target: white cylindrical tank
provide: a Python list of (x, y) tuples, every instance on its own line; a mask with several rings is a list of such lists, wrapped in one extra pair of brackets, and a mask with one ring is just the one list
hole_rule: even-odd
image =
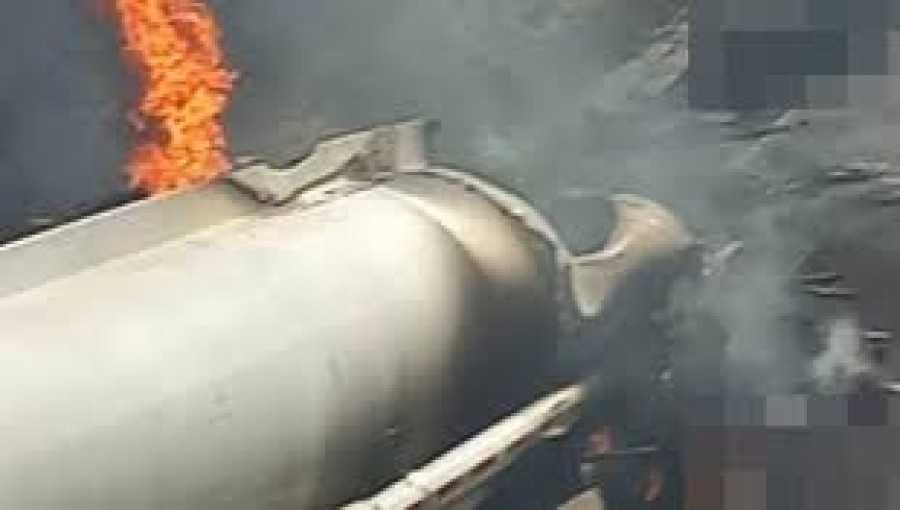
[[(43, 282), (0, 299), (0, 425), (5, 445), (0, 461), (0, 507), (30, 509), (170, 509), (325, 508), (386, 481), (532, 393), (554, 340), (553, 269), (533, 238), (479, 195), (439, 179), (409, 176), (397, 183), (363, 191), (308, 210), (287, 207), (276, 210), (248, 207), (238, 216)], [(414, 190), (430, 190), (459, 212), (452, 225), (422, 205)], [(63, 254), (71, 249), (40, 238), (26, 241)], [(147, 229), (138, 212), (135, 220), (127, 229)], [(223, 187), (205, 194), (232, 193)]]
[(0, 508), (31, 510), (180, 510), (329, 509), (367, 495), (544, 391), (554, 366), (561, 293), (570, 290), (592, 310), (635, 262), (666, 252), (679, 243), (681, 234), (671, 217), (652, 203), (622, 198), (616, 205), (622, 221), (608, 252), (574, 259), (581, 283), (563, 281), (560, 247), (520, 211), (522, 202), (501, 203), (502, 193), (449, 172), (399, 173), (388, 180), (308, 208), (298, 199), (278, 207), (262, 205), (223, 182), (185, 194), (140, 202), (0, 248), (0, 433), (5, 441), (0, 461)]

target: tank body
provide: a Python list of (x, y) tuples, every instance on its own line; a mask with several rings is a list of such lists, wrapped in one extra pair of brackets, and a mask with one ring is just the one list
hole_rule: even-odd
[(541, 392), (556, 342), (555, 265), (547, 247), (513, 218), (477, 193), (435, 176), (409, 175), (314, 207), (263, 207), (221, 183), (187, 195), (140, 203), (0, 249), (0, 426), (5, 448), (0, 460), (0, 507), (33, 510), (112, 509), (219, 510), (332, 508), (373, 491)]

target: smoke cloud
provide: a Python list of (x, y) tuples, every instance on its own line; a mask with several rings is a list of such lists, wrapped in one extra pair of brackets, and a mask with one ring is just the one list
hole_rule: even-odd
[(865, 355), (862, 343), (862, 333), (857, 319), (849, 314), (833, 319), (826, 331), (825, 343), (827, 348), (812, 361), (810, 368), (813, 378), (822, 390), (829, 391), (838, 391), (842, 388), (851, 387), (863, 377), (871, 373), (873, 367)]
[[(611, 227), (605, 196), (620, 191), (656, 198), (684, 217), (712, 253), (739, 242), (741, 249), (713, 261), (720, 266), (711, 276), (678, 285), (671, 306), (680, 359), (695, 360), (722, 355), (735, 386), (755, 386), (767, 391), (792, 385), (807, 372), (796, 316), (801, 305), (792, 288), (795, 271), (809, 251), (830, 234), (843, 213), (833, 207), (835, 198), (809, 183), (830, 159), (867, 153), (859, 144), (876, 145), (874, 131), (835, 132), (809, 125), (784, 134), (729, 141), (726, 135), (778, 122), (780, 112), (710, 116), (687, 107), (688, 17), (684, 0), (272, 0), (213, 0), (233, 66), (242, 72), (227, 124), (235, 155), (261, 155), (276, 160), (298, 155), (318, 136), (417, 115), (442, 122), (435, 145), (438, 160), (478, 171), (521, 192), (550, 215), (576, 250), (595, 248)], [(0, 179), (6, 197), (0, 203), (0, 228), (12, 233), (38, 216), (71, 215), (124, 192), (123, 164), (129, 142), (125, 111), (134, 91), (119, 58), (114, 27), (85, 2), (35, 0), (8, 7), (2, 22), (0, 85)]]
[[(233, 138), (241, 151), (280, 155), (318, 133), (348, 128), (408, 115), (419, 115), (440, 121), (443, 128), (436, 141), (437, 157), (447, 163), (474, 169), (523, 193), (553, 218), (576, 249), (595, 248), (611, 227), (604, 197), (616, 192), (632, 192), (660, 200), (682, 215), (712, 249), (740, 240), (746, 248), (728, 263), (724, 275), (680, 287), (673, 304), (681, 359), (709, 357), (707, 351), (720, 352), (738, 380), (768, 390), (793, 384), (805, 369), (790, 316), (796, 307), (789, 289), (792, 275), (809, 240), (798, 225), (813, 209), (784, 194), (797, 172), (807, 170), (811, 163), (770, 141), (765, 147), (756, 140), (723, 144), (722, 118), (691, 112), (687, 105), (688, 15), (684, 1), (517, 0), (394, 0), (364, 3), (336, 0), (297, 3), (286, 0), (248, 3), (219, 0), (218, 5), (243, 80), (231, 118)], [(695, 328), (701, 316), (722, 328)], [(625, 327), (618, 334), (636, 334)]]

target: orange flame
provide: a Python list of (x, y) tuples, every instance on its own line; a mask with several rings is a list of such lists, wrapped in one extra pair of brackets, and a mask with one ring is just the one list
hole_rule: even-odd
[(227, 144), (222, 120), (235, 76), (227, 67), (219, 42), (220, 34), (211, 10), (199, 0), (114, 0), (114, 9), (121, 27), (126, 56), (142, 78), (142, 89), (139, 103), (132, 117), (140, 143), (131, 156), (129, 163), (130, 180), (133, 186), (152, 194), (169, 192), (209, 182), (228, 168)]

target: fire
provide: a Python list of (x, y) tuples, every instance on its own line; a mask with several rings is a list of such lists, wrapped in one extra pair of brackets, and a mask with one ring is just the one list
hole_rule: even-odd
[(220, 32), (211, 10), (199, 0), (113, 0), (113, 7), (121, 28), (125, 54), (141, 78), (142, 88), (139, 102), (131, 117), (140, 143), (128, 161), (132, 186), (152, 194), (169, 192), (209, 182), (230, 167), (222, 118), (228, 102), (235, 75), (228, 67), (219, 43)]

